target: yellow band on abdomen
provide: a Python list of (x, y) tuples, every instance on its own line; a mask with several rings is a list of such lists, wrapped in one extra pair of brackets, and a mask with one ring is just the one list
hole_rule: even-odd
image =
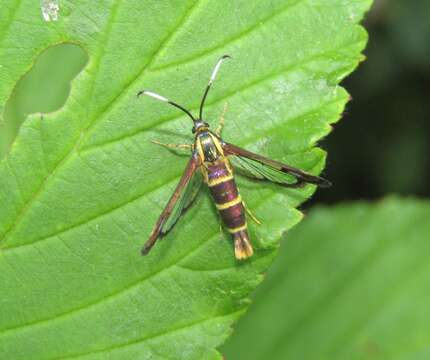
[(226, 182), (233, 179), (233, 175), (231, 174), (229, 175), (218, 177), (208, 181), (208, 186), (211, 187), (215, 186), (222, 183)]
[(247, 228), (247, 223), (244, 224), (244, 225), (234, 228), (230, 229), (232, 228), (227, 228), (227, 230), (228, 232), (233, 234), (243, 230), (246, 230)]
[(225, 203), (221, 204), (215, 203), (217, 204), (215, 204), (218, 210), (224, 210), (234, 206), (241, 203), (242, 201), (241, 197), (239, 194), (235, 199)]

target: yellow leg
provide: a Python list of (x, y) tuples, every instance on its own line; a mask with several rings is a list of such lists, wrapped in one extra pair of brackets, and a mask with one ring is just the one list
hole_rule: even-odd
[(224, 227), (223, 222), (220, 215), (218, 211), (217, 210), (217, 214), (219, 222), (219, 229), (221, 238), (224, 239)]
[(224, 108), (220, 118), (219, 124), (216, 130), (215, 131), (216, 135), (219, 136), (221, 135), (222, 130), (224, 126), (225, 120), (225, 114), (227, 110), (228, 106), (228, 103), (225, 103), (224, 106)]
[(261, 223), (258, 219), (248, 208), (242, 200), (243, 207), (244, 205), (245, 210), (251, 218), (256, 224), (261, 225)]
[(167, 148), (176, 149), (192, 149), (193, 147), (193, 145), (189, 144), (169, 144), (163, 143), (153, 140), (150, 141), (153, 143)]
[(219, 225), (219, 230), (222, 237), (224, 236), (223, 225), (222, 221), (221, 220), (220, 218)]

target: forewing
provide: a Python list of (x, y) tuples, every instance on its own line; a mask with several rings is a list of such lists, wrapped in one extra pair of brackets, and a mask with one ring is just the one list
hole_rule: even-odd
[(231, 163), (235, 169), (239, 169), (240, 173), (248, 177), (261, 180), (267, 180), (275, 183), (286, 184), (290, 185), (296, 183), (296, 178), (293, 176), (280, 171), (279, 170), (260, 163), (254, 160), (236, 155), (230, 157)]
[(199, 165), (199, 161), (198, 156), (193, 155), (188, 164), (178, 184), (154, 227), (149, 239), (145, 244), (142, 250), (142, 254), (146, 255), (154, 245), (158, 238), (167, 233), (175, 224), (183, 212), (189, 207), (199, 191), (202, 181), (201, 174), (195, 171)]
[(175, 224), (186, 209), (191, 205), (198, 193), (200, 189), (202, 182), (202, 177), (200, 172), (194, 172), (194, 173), (190, 180), (186, 186), (183, 190), (180, 197), (173, 208), (172, 212), (161, 229), (161, 235), (166, 234)]
[(305, 172), (299, 169), (251, 152), (231, 144), (225, 143), (224, 142), (223, 147), (226, 156), (231, 156), (232, 165), (241, 170), (246, 176), (257, 179), (270, 181), (286, 187), (299, 187), (303, 186), (307, 183), (315, 184), (321, 187), (328, 187), (332, 184), (327, 180), (321, 177), (315, 176)]

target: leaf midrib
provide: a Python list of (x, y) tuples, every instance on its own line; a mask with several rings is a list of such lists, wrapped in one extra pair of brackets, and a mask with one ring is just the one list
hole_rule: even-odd
[[(149, 189), (145, 189), (143, 193), (136, 195), (124, 202), (119, 203), (115, 206), (88, 218), (83, 221), (73, 224), (70, 226), (53, 233), (35, 239), (31, 242), (13, 246), (4, 246), (1, 248), (3, 253), (32, 246), (37, 243), (49, 240), (49, 239), (54, 238), (64, 233), (77, 228), (109, 214), (140, 199), (165, 187), (174, 182), (176, 183), (178, 179), (182, 174), (183, 170), (179, 170), (174, 176), (170, 177), (162, 183)], [(322, 107), (336, 103), (343, 100), (342, 96), (320, 104), (314, 108), (289, 119), (291, 121), (300, 118), (320, 109)], [(264, 131), (263, 134), (270, 134), (280, 126), (276, 125), (269, 128)], [(240, 143), (245, 146), (256, 141), (250, 138)], [(314, 147), (312, 143), (309, 148), (300, 150), (303, 152)]]
[[(15, 230), (22, 220), (29, 209), (46, 187), (52, 177), (53, 179), (60, 168), (71, 158), (74, 152), (84, 152), (96, 149), (102, 146), (109, 145), (137, 135), (143, 131), (147, 131), (179, 118), (178, 116), (172, 117), (161, 121), (154, 125), (145, 128), (134, 133), (105, 143), (83, 148), (79, 151), (86, 140), (91, 133), (91, 129), (95, 127), (104, 117), (108, 112), (127, 92), (142, 75), (154, 62), (156, 58), (169, 41), (179, 29), (175, 27), (173, 31), (162, 41), (150, 60), (145, 65), (126, 85), (121, 92), (108, 103), (92, 120), (87, 128), (83, 130), (70, 151), (60, 160), (52, 171), (45, 177), (40, 186), (23, 206), (17, 216), (16, 220), (8, 230), (3, 234), (3, 238), (0, 241), (0, 250), (8, 249), (33, 244), (26, 244), (13, 247), (6, 247), (5, 245), (10, 234)], [(264, 77), (247, 84), (241, 88), (231, 92), (224, 96), (208, 104), (209, 106), (229, 98), (239, 91), (243, 91), (269, 79), (275, 78), (281, 74), (285, 74), (312, 61), (316, 60), (320, 57), (326, 57), (332, 52), (355, 45), (362, 42), (362, 39), (354, 43), (349, 43), (322, 53), (318, 53), (307, 58), (306, 61), (302, 61), (289, 65), (285, 70), (277, 71)], [(285, 12), (293, 6), (301, 2), (297, 2), (286, 7), (280, 12), (267, 17), (265, 20), (267, 22)], [(192, 12), (196, 8), (197, 0), (187, 13), (178, 21), (183, 25)], [(248, 34), (261, 25), (260, 23), (247, 29), (244, 33)], [(119, 7), (120, 0), (116, 3)], [(235, 37), (230, 41), (236, 41)], [(96, 76), (94, 76), (94, 84), (96, 80)], [(222, 44), (225, 46), (230, 42)], [(241, 35), (236, 37), (240, 39)], [(56, 235), (47, 235), (49, 237)], [(116, 10), (112, 16), (116, 14)]]

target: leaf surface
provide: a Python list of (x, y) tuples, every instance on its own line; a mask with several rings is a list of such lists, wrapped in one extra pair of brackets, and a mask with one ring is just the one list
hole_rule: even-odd
[(426, 359), (430, 353), (428, 336), (430, 329), (430, 316), (428, 305), (430, 297), (428, 255), (430, 248), (430, 202), (410, 199), (388, 198), (378, 203), (361, 203), (315, 208), (301, 225), (289, 234), (265, 281), (256, 291), (255, 302), (236, 328), (235, 332), (223, 349), (227, 359), (310, 359), (333, 360)]
[(0, 353), (12, 359), (150, 359), (181, 358), (188, 359), (221, 358), (214, 349), (230, 334), (230, 327), (247, 306), (247, 295), (261, 280), (260, 273), (266, 270), (273, 259), (280, 235), (300, 220), (301, 214), (295, 208), (312, 194), (314, 188), (287, 190), (243, 180), (240, 185), (242, 196), (265, 225), (258, 228), (251, 225), (251, 234), (257, 253), (250, 262), (239, 263), (234, 259), (231, 241), (226, 234), (220, 234), (217, 216), (206, 191), (201, 192), (197, 202), (145, 259), (138, 254), (185, 166), (188, 156), (178, 156), (150, 143), (152, 139), (164, 142), (192, 142), (190, 121), (175, 109), (150, 99), (136, 99), (136, 93), (143, 88), (158, 92), (195, 111), (216, 59), (227, 52), (235, 58), (223, 67), (207, 101), (206, 118), (215, 127), (225, 102), (229, 104), (224, 135), (226, 140), (318, 174), (324, 165), (324, 152), (313, 146), (331, 130), (329, 124), (337, 121), (349, 96), (337, 83), (358, 65), (367, 37), (365, 31), (357, 24), (370, 4), (370, 0), (350, 1), (190, 1), (88, 1), (80, 0), (60, 2), (59, 21), (44, 22), (37, 2), (26, 0), (5, 0), (0, 15), (0, 115), (16, 83), (47, 47), (66, 42), (78, 44), (89, 56), (88, 64), (73, 82), (69, 99), (61, 110), (44, 116), (31, 116), (23, 124), (9, 154), (0, 164)]

